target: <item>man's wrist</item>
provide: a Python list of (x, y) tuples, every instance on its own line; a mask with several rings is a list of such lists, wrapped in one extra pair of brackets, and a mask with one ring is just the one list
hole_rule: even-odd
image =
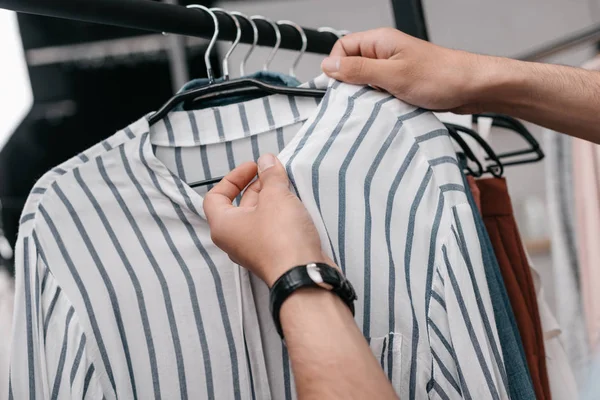
[(532, 78), (529, 63), (507, 58), (490, 56), (478, 56), (478, 72), (474, 82), (474, 103), (478, 104), (481, 111), (488, 112), (497, 112), (511, 114), (513, 109), (526, 105), (530, 100), (533, 91), (529, 88)]
[(267, 273), (265, 274), (264, 281), (270, 289), (273, 285), (280, 277), (293, 268), (300, 265), (304, 265), (312, 263), (325, 263), (335, 267), (321, 254), (312, 253), (312, 252), (296, 254), (291, 253), (285, 257), (278, 258), (274, 259), (269, 262), (270, 266), (264, 269)]

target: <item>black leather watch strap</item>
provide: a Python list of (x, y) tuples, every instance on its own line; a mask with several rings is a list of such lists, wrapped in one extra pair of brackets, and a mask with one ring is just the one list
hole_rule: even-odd
[(313, 287), (320, 288), (331, 291), (339, 296), (355, 315), (354, 302), (357, 298), (354, 289), (350, 283), (342, 274), (339, 270), (324, 263), (312, 263), (305, 265), (297, 266), (291, 269), (281, 276), (273, 285), (270, 290), (270, 306), (273, 319), (279, 334), (283, 339), (283, 333), (280, 321), (280, 313), (281, 307), (285, 300), (295, 291), (300, 288), (307, 287)]

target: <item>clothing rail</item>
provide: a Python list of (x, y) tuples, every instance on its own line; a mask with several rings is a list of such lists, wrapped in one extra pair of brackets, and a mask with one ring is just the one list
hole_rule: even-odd
[[(26, 13), (104, 24), (157, 32), (161, 32), (206, 38), (211, 38), (214, 33), (214, 23), (212, 17), (200, 9), (188, 9), (182, 6), (146, 0), (0, 0), (0, 8)], [(307, 39), (307, 52), (325, 54), (329, 53), (337, 39), (334, 34), (327, 32), (319, 32), (313, 29), (304, 28)], [(281, 39), (281, 48), (300, 50), (303, 45), (299, 32), (292, 26), (280, 25)], [(219, 39), (232, 41), (235, 37), (237, 32), (234, 22), (224, 13), (215, 13), (219, 23)], [(267, 21), (255, 20), (259, 32), (258, 45), (274, 47), (276, 40), (275, 32)], [(253, 33), (251, 25), (241, 17), (239, 21), (242, 28), (241, 42), (252, 43)]]
[(597, 25), (569, 36), (530, 52), (523, 54), (517, 58), (524, 61), (537, 61), (545, 59), (551, 56), (573, 48), (581, 45), (600, 41), (600, 25)]

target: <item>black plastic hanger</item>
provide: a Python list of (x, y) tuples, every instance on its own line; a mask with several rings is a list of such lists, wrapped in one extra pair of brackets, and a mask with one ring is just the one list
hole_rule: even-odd
[[(205, 61), (209, 82), (207, 86), (180, 93), (173, 97), (148, 119), (150, 126), (162, 119), (181, 102), (186, 102), (186, 109), (193, 108), (201, 100), (222, 98), (241, 93), (252, 93), (277, 94), (318, 98), (323, 97), (326, 91), (321, 89), (289, 87), (275, 85), (251, 78), (242, 78), (228, 81), (227, 73), (224, 77), (225, 81), (216, 83), (214, 78), (210, 61), (210, 54), (219, 34), (218, 20), (213, 12), (204, 6), (194, 5), (189, 5), (188, 8), (199, 8), (210, 14), (215, 24), (215, 32), (206, 50)], [(271, 24), (276, 34), (276, 44), (263, 68), (266, 70), (279, 47), (281, 40), (281, 34), (277, 24), (267, 18), (259, 16), (253, 16), (248, 19), (253, 25), (252, 19), (263, 19)], [(295, 25), (302, 38), (302, 46), (300, 57), (304, 52), (307, 45), (307, 38), (301, 27)], [(223, 10), (218, 9), (217, 11), (226, 12), (234, 21), (238, 29), (238, 38), (241, 34), (241, 28), (237, 19), (241, 14), (232, 15)], [(229, 55), (237, 43), (237, 38), (228, 52), (224, 61), (225, 67)], [(298, 57), (293, 66), (299, 61)], [(258, 30), (254, 29), (255, 36)]]
[[(150, 126), (162, 119), (180, 103), (185, 102), (186, 104), (185, 109), (190, 109), (195, 107), (199, 101), (226, 97), (238, 94), (252, 94), (256, 92), (267, 94), (280, 94), (284, 95), (320, 98), (324, 96), (326, 90), (306, 88), (299, 88), (280, 86), (267, 83), (251, 78), (244, 78), (217, 83), (204, 87), (191, 90), (178, 94), (173, 97), (148, 119)], [(190, 100), (194, 105), (189, 104)]]
[(512, 131), (516, 133), (524, 139), (529, 144), (529, 148), (525, 149), (501, 153), (497, 154), (497, 157), (502, 160), (509, 159), (513, 159), (517, 156), (531, 155), (533, 156), (513, 161), (503, 161), (503, 166), (519, 165), (537, 162), (543, 159), (545, 155), (539, 143), (524, 125), (518, 120), (512, 117), (506, 115), (494, 113), (484, 113), (480, 114), (474, 114), (472, 117), (473, 122), (477, 123), (478, 119), (483, 117), (492, 119), (492, 125), (496, 127), (504, 128)]
[(475, 131), (469, 128), (460, 125), (449, 123), (445, 123), (446, 127), (451, 127), (460, 133), (461, 132), (473, 138), (483, 149), (487, 155), (486, 160), (491, 160), (495, 162), (486, 166), (483, 173), (489, 173), (496, 177), (500, 177), (503, 175), (504, 169), (503, 163), (501, 162), (499, 157), (488, 143)]
[(467, 174), (476, 177), (482, 176), (485, 171), (480, 161), (475, 155), (471, 149), (458, 132), (453, 124), (445, 123), (445, 125), (451, 137), (461, 148), (465, 157), (469, 160), (476, 164), (478, 168), (475, 172), (467, 163), (464, 168), (467, 172)]

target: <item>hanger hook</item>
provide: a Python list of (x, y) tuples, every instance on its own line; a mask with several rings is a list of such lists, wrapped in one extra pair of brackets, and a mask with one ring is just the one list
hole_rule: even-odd
[(342, 38), (344, 35), (341, 33), (342, 32), (331, 27), (321, 27), (316, 30), (319, 32), (326, 32), (330, 33), (334, 35), (338, 38), (338, 40)]
[(281, 20), (276, 23), (279, 25), (288, 25), (294, 27), (299, 33), (301, 37), (302, 42), (302, 46), (300, 50), (299, 54), (296, 58), (289, 71), (289, 75), (296, 78), (295, 70), (300, 60), (305, 53), (307, 46), (307, 38), (304, 29), (299, 25), (292, 21), (288, 20)]
[(237, 18), (228, 11), (221, 8), (214, 7), (209, 10), (216, 12), (221, 12), (227, 15), (233, 20), (237, 30), (236, 32), (236, 36), (229, 49), (225, 55), (222, 62), (223, 78), (225, 81), (229, 80), (229, 59), (231, 55), (237, 46), (240, 41), (241, 37), (241, 27)]
[[(253, 41), (248, 51), (244, 57), (240, 65), (240, 76), (246, 76), (245, 70), (245, 66), (247, 61), (254, 50), (257, 44), (258, 40), (258, 29), (254, 21), (244, 14), (237, 11), (234, 11), (230, 13), (236, 17), (240, 17), (246, 19), (250, 24), (252, 28), (253, 32)], [(241, 29), (240, 31), (240, 38), (241, 36)]]
[(213, 71), (210, 60), (210, 55), (219, 35), (219, 25), (218, 20), (215, 14), (211, 10), (204, 6), (195, 4), (192, 4), (185, 7), (190, 8), (200, 9), (208, 13), (212, 17), (214, 24), (214, 33), (207, 47), (204, 57), (209, 85), (215, 82)]
[(257, 20), (263, 20), (270, 24), (274, 28), (276, 38), (276, 42), (274, 47), (263, 66), (263, 71), (267, 71), (269, 66), (273, 59), (280, 46), (281, 42), (281, 33), (277, 24), (270, 19), (260, 15), (250, 16), (250, 19)]

